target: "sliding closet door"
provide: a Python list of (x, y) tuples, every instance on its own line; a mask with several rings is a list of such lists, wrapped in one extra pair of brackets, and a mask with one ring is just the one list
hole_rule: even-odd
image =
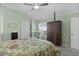
[(0, 4), (0, 43), (2, 41), (2, 37), (3, 31), (3, 11), (1, 10), (3, 10)]
[(77, 18), (72, 18), (71, 21), (71, 48), (78, 49), (79, 51), (79, 17), (75, 17)]
[(1, 41), (1, 19), (0, 21), (0, 43)]
[(30, 21), (26, 20), (28, 21), (21, 21), (21, 38), (25, 38), (30, 37)]

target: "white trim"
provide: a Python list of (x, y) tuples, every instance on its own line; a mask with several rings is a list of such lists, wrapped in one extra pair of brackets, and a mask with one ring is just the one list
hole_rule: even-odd
[(62, 42), (62, 46), (66, 47), (70, 47), (71, 46), (67, 44), (63, 44)]

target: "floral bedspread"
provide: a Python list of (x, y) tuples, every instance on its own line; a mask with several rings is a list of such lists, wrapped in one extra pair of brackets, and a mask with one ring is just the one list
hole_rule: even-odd
[(0, 56), (53, 56), (60, 55), (60, 51), (58, 49), (58, 47), (57, 47), (53, 44), (52, 43), (45, 40), (8, 40), (10, 41), (5, 41), (0, 43)]

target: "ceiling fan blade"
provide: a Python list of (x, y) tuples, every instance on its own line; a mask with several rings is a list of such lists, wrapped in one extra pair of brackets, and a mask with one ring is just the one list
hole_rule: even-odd
[(47, 3), (44, 3), (40, 4), (40, 6), (47, 6), (49, 4)]
[(24, 3), (24, 5), (30, 6), (34, 6), (34, 3)]

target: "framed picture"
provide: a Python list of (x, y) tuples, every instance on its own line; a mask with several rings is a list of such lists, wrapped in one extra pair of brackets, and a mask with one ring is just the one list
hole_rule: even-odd
[(9, 28), (17, 28), (17, 24), (15, 23), (10, 23), (9, 26)]

